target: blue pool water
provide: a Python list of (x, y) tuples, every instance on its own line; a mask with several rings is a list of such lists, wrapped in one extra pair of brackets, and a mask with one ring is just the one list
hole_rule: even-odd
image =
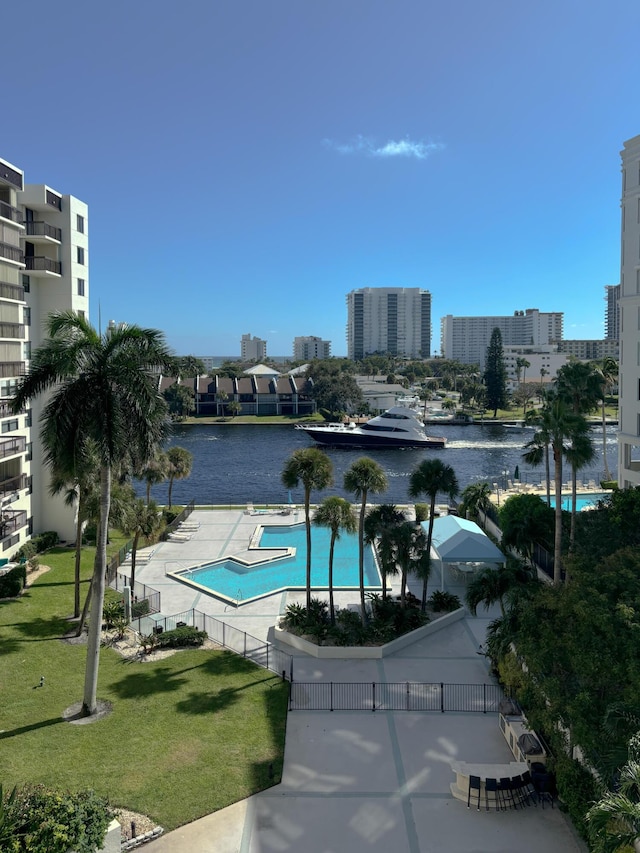
[[(595, 506), (598, 501), (604, 498), (608, 497), (609, 493), (591, 493), (587, 495), (577, 495), (576, 502), (576, 507), (577, 511), (581, 511), (587, 507)], [(571, 495), (563, 494), (562, 499), (562, 509), (570, 512), (572, 504)], [(555, 499), (553, 495), (551, 497), (551, 507), (555, 507)]]
[[(296, 549), (295, 555), (248, 566), (233, 559), (219, 561), (179, 574), (182, 580), (191, 581), (229, 599), (245, 601), (263, 596), (282, 589), (306, 589), (306, 532), (304, 524), (289, 526), (264, 526), (259, 543), (260, 548), (274, 549), (292, 547)], [(354, 589), (359, 587), (358, 559), (358, 539), (356, 535), (342, 534), (335, 546), (333, 567), (334, 571), (334, 589)], [(312, 588), (319, 589), (328, 589), (328, 573), (330, 534), (329, 529), (313, 527), (312, 532)], [(381, 581), (371, 547), (366, 547), (364, 557), (365, 587), (381, 589)]]

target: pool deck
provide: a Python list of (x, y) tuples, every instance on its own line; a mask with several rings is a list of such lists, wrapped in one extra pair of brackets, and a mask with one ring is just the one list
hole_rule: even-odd
[[(151, 853), (277, 853), (342, 853), (443, 853), (514, 853), (583, 853), (587, 850), (560, 809), (533, 807), (503, 812), (470, 809), (452, 797), (449, 786), (454, 779), (451, 764), (455, 761), (502, 763), (513, 759), (493, 714), (384, 712), (292, 712), (288, 716), (283, 775), (278, 785), (178, 829), (144, 846)], [(195, 511), (191, 517), (201, 525), (189, 541), (160, 543), (148, 562), (136, 568), (137, 579), (161, 591), (163, 614), (170, 615), (194, 607), (264, 640), (288, 603), (304, 600), (304, 592), (281, 592), (236, 608), (166, 577), (165, 572), (227, 556), (245, 554), (256, 524), (283, 524), (282, 515), (248, 515), (238, 510)], [(500, 614), (497, 607), (455, 623), (383, 660), (315, 660), (297, 652), (293, 658), (296, 681), (432, 682), (483, 683), (490, 681), (485, 658), (477, 652), (489, 622)], [(465, 586), (446, 571), (446, 588), (463, 598)], [(358, 591), (337, 593), (341, 606), (358, 603)], [(303, 522), (303, 512), (283, 520)]]

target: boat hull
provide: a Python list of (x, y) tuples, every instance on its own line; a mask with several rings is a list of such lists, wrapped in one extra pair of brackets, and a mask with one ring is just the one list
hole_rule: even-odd
[(441, 449), (445, 447), (446, 439), (437, 437), (426, 437), (420, 440), (416, 439), (396, 438), (389, 436), (373, 436), (360, 434), (353, 430), (341, 432), (320, 428), (311, 428), (300, 426), (314, 441), (327, 446), (380, 449), (389, 448), (412, 448)]

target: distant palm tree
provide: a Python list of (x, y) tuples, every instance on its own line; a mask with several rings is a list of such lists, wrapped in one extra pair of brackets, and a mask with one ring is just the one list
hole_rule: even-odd
[(146, 483), (146, 501), (148, 505), (151, 498), (151, 490), (152, 486), (161, 484), (167, 479), (168, 473), (168, 461), (166, 453), (159, 448), (154, 454), (153, 458), (146, 460), (140, 473), (142, 478)]
[[(409, 497), (416, 498), (425, 493), (430, 499), (430, 512), (426, 546), (427, 552), (427, 561), (430, 561), (436, 498), (438, 493), (446, 494), (452, 500), (459, 491), (458, 481), (454, 469), (438, 459), (428, 459), (420, 463), (410, 476), (409, 489)], [(421, 606), (423, 613), (426, 609), (428, 573), (424, 580)]]
[(544, 460), (545, 468), (547, 505), (551, 507), (551, 482), (550, 459), (550, 446), (551, 440), (549, 410), (543, 406), (541, 409), (528, 412), (526, 418), (526, 423), (538, 428), (532, 439), (525, 446), (525, 451), (522, 456), (525, 462), (533, 467), (538, 467)]
[(602, 385), (601, 404), (602, 433), (603, 439), (603, 452), (604, 474), (605, 480), (611, 480), (611, 474), (608, 464), (606, 448), (606, 401), (607, 395), (617, 380), (618, 374), (618, 362), (613, 357), (605, 357), (599, 365), (596, 364), (596, 369), (600, 377)]
[(397, 575), (397, 569), (394, 553), (394, 532), (396, 527), (406, 521), (404, 513), (393, 504), (381, 504), (374, 507), (365, 517), (365, 544), (375, 545), (381, 571), (383, 584), (383, 601), (387, 596), (387, 578), (392, 575)]
[(514, 569), (485, 567), (471, 577), (468, 583), (465, 598), (466, 603), (472, 615), (476, 615), (477, 608), (480, 603), (488, 610), (493, 604), (498, 603), (503, 617), (505, 617), (507, 608), (506, 603), (508, 598), (527, 585), (536, 585), (537, 583), (533, 573), (523, 568)]
[(188, 478), (191, 473), (193, 462), (193, 456), (187, 449), (177, 446), (173, 446), (167, 450), (166, 454), (167, 462), (167, 470), (169, 481), (168, 502), (168, 506), (172, 507), (172, 488), (174, 480), (180, 480)]
[(325, 498), (314, 514), (313, 523), (330, 529), (331, 533), (329, 555), (328, 578), (330, 619), (332, 626), (335, 622), (335, 616), (333, 580), (333, 568), (335, 543), (340, 537), (341, 530), (351, 534), (357, 531), (357, 519), (352, 506), (346, 499), (337, 496)]
[(157, 370), (168, 371), (173, 359), (160, 332), (133, 326), (110, 329), (102, 336), (82, 317), (74, 312), (51, 314), (46, 323), (48, 338), (34, 353), (28, 374), (21, 379), (11, 404), (14, 412), (19, 412), (34, 398), (47, 391), (51, 392), (42, 412), (42, 439), (48, 464), (63, 471), (73, 470), (72, 460), (85, 441), (91, 440), (96, 448), (100, 462), (100, 509), (91, 597), (93, 617), (90, 624), (82, 710), (84, 715), (94, 715), (97, 710), (97, 689), (103, 604), (106, 584), (106, 550), (111, 494), (112, 471), (131, 459), (139, 463), (150, 458), (166, 439), (169, 425), (166, 403), (157, 390)]
[(361, 616), (362, 624), (366, 625), (366, 612), (364, 578), (364, 527), (366, 511), (367, 498), (369, 494), (381, 493), (387, 489), (387, 479), (382, 468), (373, 460), (367, 457), (362, 457), (353, 463), (344, 475), (344, 489), (348, 492), (353, 493), (356, 499), (361, 501), (358, 532), (359, 542), (359, 577)]
[(307, 551), (306, 558), (306, 606), (309, 613), (311, 606), (311, 530), (310, 507), (310, 494), (313, 489), (324, 490), (333, 483), (333, 467), (331, 461), (325, 452), (316, 447), (310, 447), (294, 451), (287, 461), (281, 475), (283, 485), (289, 489), (297, 487), (301, 482), (304, 489), (304, 501)]
[(588, 433), (588, 424), (583, 424), (578, 424), (576, 430), (572, 435), (570, 445), (566, 448), (565, 453), (567, 460), (571, 466), (572, 470), (571, 522), (569, 552), (574, 550), (577, 509), (577, 484), (576, 475), (577, 471), (589, 465), (597, 456), (591, 439)]
[(125, 515), (122, 527), (125, 536), (133, 536), (131, 551), (131, 565), (130, 586), (133, 593), (135, 583), (136, 557), (141, 537), (145, 539), (149, 544), (159, 532), (162, 521), (157, 504), (153, 500), (148, 504), (138, 497), (130, 505), (128, 511)]
[(480, 512), (485, 512), (490, 505), (491, 488), (488, 482), (478, 482), (469, 484), (463, 491), (461, 495), (462, 500), (461, 505), (466, 511), (467, 517), (472, 516), (477, 517)]
[(423, 595), (427, 585), (430, 573), (430, 567), (429, 552), (427, 546), (427, 538), (422, 527), (411, 522), (406, 521), (392, 529), (392, 537), (394, 561), (400, 568), (401, 574), (401, 607), (406, 609), (406, 591), (409, 572), (414, 572), (423, 582)]

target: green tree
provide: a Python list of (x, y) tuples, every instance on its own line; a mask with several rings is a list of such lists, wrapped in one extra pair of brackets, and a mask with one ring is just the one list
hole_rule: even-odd
[(47, 463), (71, 471), (74, 454), (88, 439), (94, 443), (100, 460), (100, 511), (91, 596), (93, 617), (90, 624), (82, 711), (86, 715), (96, 714), (101, 627), (107, 569), (106, 550), (111, 494), (112, 471), (131, 459), (139, 462), (150, 458), (167, 437), (168, 423), (166, 404), (158, 392), (156, 370), (165, 370), (173, 358), (160, 331), (131, 326), (108, 331), (102, 336), (82, 317), (70, 311), (51, 315), (46, 324), (48, 338), (34, 353), (28, 374), (21, 379), (12, 402), (12, 410), (17, 413), (28, 405), (29, 401), (45, 392), (51, 392), (42, 414), (42, 438)]
[(353, 463), (344, 475), (344, 489), (348, 492), (353, 493), (356, 499), (361, 501), (358, 532), (359, 550), (359, 579), (361, 616), (363, 627), (366, 623), (366, 612), (364, 578), (364, 529), (367, 499), (369, 494), (377, 494), (385, 491), (387, 487), (387, 480), (383, 470), (375, 461), (367, 457), (361, 457)]
[(181, 419), (189, 416), (195, 411), (195, 394), (193, 389), (176, 381), (163, 392), (170, 413), (174, 419)]
[(387, 578), (397, 574), (397, 570), (394, 552), (394, 531), (397, 526), (405, 522), (404, 513), (393, 504), (380, 504), (371, 509), (365, 518), (364, 537), (365, 544), (375, 545), (383, 581), (383, 601), (387, 596)]
[(176, 360), (176, 371), (181, 378), (194, 378), (200, 376), (206, 376), (207, 372), (206, 368), (202, 360), (192, 355), (185, 356), (179, 357)]
[(426, 589), (430, 573), (431, 566), (426, 536), (422, 527), (411, 522), (406, 521), (392, 529), (393, 561), (400, 567), (401, 577), (401, 608), (406, 609), (406, 591), (409, 572), (414, 572), (423, 582), (423, 590)]
[(535, 583), (533, 574), (522, 568), (495, 568), (486, 567), (473, 575), (468, 583), (465, 597), (465, 601), (471, 612), (475, 617), (478, 605), (482, 604), (487, 610), (495, 603), (499, 604), (502, 617), (505, 617), (508, 605), (506, 601), (525, 585)]
[(177, 446), (173, 446), (166, 451), (167, 465), (167, 472), (169, 481), (168, 502), (168, 506), (172, 507), (172, 489), (174, 480), (180, 480), (188, 478), (191, 474), (193, 462), (193, 456), (187, 449)]
[(227, 406), (227, 410), (231, 413), (232, 417), (236, 417), (240, 413), (242, 409), (242, 405), (239, 401), (233, 400)]
[(140, 473), (140, 478), (146, 482), (146, 500), (148, 505), (151, 499), (151, 490), (152, 486), (161, 484), (167, 479), (168, 473), (168, 461), (166, 453), (157, 447), (152, 457), (144, 461)]
[(629, 755), (628, 762), (620, 769), (618, 785), (616, 791), (607, 791), (598, 802), (593, 805), (586, 816), (593, 853), (622, 853), (627, 850), (640, 851), (640, 732), (630, 740), (628, 749)]
[(146, 540), (149, 544), (154, 541), (162, 525), (162, 518), (156, 503), (152, 499), (147, 505), (143, 499), (139, 498), (132, 501), (124, 517), (122, 526), (125, 536), (132, 536), (130, 585), (132, 592), (135, 584), (136, 556), (141, 538)]
[(334, 375), (325, 375), (313, 381), (311, 396), (316, 402), (318, 409), (326, 411), (332, 420), (346, 412), (360, 411), (365, 403), (362, 393), (353, 376), (345, 373), (339, 373)]
[(311, 608), (311, 566), (312, 562), (311, 541), (310, 495), (312, 490), (324, 490), (333, 483), (333, 467), (331, 461), (325, 452), (315, 447), (311, 447), (294, 451), (285, 464), (282, 474), (283, 485), (288, 489), (295, 488), (301, 483), (304, 489), (304, 502), (306, 533), (306, 603), (307, 613)]
[(335, 543), (340, 537), (341, 530), (353, 535), (357, 529), (357, 519), (352, 506), (346, 499), (337, 496), (325, 498), (314, 514), (313, 521), (317, 526), (329, 528), (331, 532), (329, 555), (328, 577), (330, 618), (331, 624), (335, 625), (335, 616), (333, 578), (333, 570)]
[(611, 475), (608, 463), (606, 448), (606, 439), (607, 435), (606, 422), (606, 399), (613, 386), (617, 381), (618, 373), (618, 362), (613, 357), (605, 357), (599, 364), (595, 363), (595, 368), (599, 375), (601, 382), (601, 389), (602, 391), (600, 400), (601, 406), (602, 435), (603, 439), (603, 456), (604, 474), (605, 480), (611, 480)]
[(461, 496), (462, 500), (458, 510), (462, 513), (466, 513), (467, 517), (477, 517), (480, 512), (486, 512), (490, 505), (491, 488), (488, 482), (484, 481), (469, 484), (462, 492)]
[(526, 373), (526, 369), (530, 367), (530, 362), (526, 358), (518, 357), (516, 360), (516, 373), (518, 385), (522, 384), (521, 383), (521, 376), (524, 376)]
[(484, 381), (486, 389), (486, 399), (488, 408), (494, 410), (494, 419), (497, 415), (497, 410), (506, 408), (507, 402), (506, 379), (506, 370), (500, 329), (496, 327), (492, 333), (486, 356), (486, 364), (484, 374)]
[[(446, 494), (449, 499), (453, 499), (460, 489), (454, 469), (438, 459), (427, 459), (418, 465), (410, 475), (409, 490), (409, 497), (416, 498), (422, 495), (427, 495), (430, 500), (430, 512), (426, 546), (427, 558), (427, 565), (430, 561), (433, 534), (433, 526), (435, 518), (435, 504), (438, 493)], [(428, 570), (423, 579), (423, 587), (421, 607), (424, 613), (426, 609)]]
[(526, 558), (532, 560), (534, 545), (538, 543), (548, 548), (552, 546), (554, 531), (554, 512), (541, 498), (533, 494), (518, 494), (507, 499), (499, 510), (499, 522), (502, 533), (502, 544), (507, 548), (512, 548), (516, 550)]

